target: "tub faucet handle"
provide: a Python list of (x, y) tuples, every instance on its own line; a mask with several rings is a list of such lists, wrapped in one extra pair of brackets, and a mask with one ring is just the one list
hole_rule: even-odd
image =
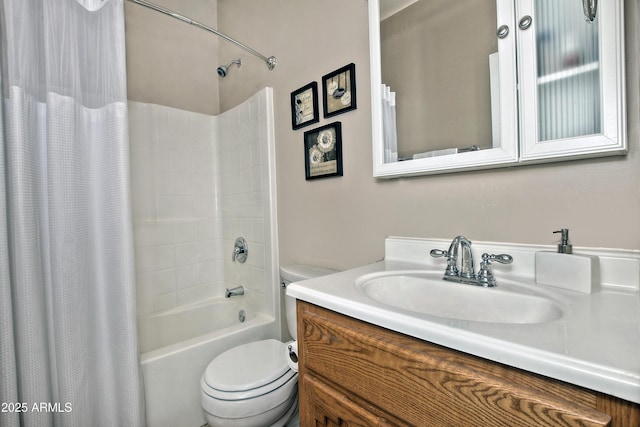
[(248, 246), (246, 240), (242, 237), (238, 237), (235, 241), (233, 250), (232, 255), (232, 261), (235, 262), (236, 260), (241, 263), (246, 262), (248, 254)]

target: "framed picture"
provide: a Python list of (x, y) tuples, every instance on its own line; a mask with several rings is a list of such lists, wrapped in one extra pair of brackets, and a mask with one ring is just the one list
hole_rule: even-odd
[(319, 122), (318, 95), (317, 82), (313, 82), (291, 93), (291, 103), (292, 125), (294, 130), (315, 123)]
[(336, 122), (311, 130), (304, 133), (305, 166), (306, 176), (306, 180), (343, 175), (342, 160), (342, 147), (341, 122)]
[(325, 118), (333, 116), (352, 110), (356, 110), (356, 92), (355, 69), (355, 64), (352, 63), (322, 77), (323, 95), (323, 110)]

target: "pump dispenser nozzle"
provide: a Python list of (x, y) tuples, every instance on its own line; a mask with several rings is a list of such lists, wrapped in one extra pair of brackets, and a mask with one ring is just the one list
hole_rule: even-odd
[(561, 233), (561, 243), (557, 245), (557, 252), (560, 253), (568, 254), (572, 254), (572, 246), (569, 241), (569, 229), (562, 229), (560, 230), (552, 232), (555, 233)]

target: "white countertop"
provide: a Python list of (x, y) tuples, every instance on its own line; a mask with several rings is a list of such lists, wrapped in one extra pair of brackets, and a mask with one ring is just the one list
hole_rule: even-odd
[[(426, 247), (442, 248), (443, 240), (396, 239), (387, 245), (386, 260), (338, 273), (290, 284), (287, 289), (288, 295), (348, 316), (417, 338), (480, 357), (598, 391), (640, 404), (640, 293), (637, 287), (604, 284), (601, 291), (590, 295), (537, 285), (530, 273), (523, 265), (530, 264), (530, 256), (541, 247), (507, 246), (514, 254), (514, 265), (520, 259), (521, 265), (512, 270), (506, 280), (517, 277), (518, 282), (538, 287), (562, 304), (565, 314), (558, 320), (535, 324), (504, 324), (454, 320), (409, 311), (389, 306), (371, 299), (357, 289), (354, 283), (360, 275), (379, 272), (422, 269), (436, 272), (435, 264), (444, 271), (444, 265), (424, 257)], [(601, 250), (613, 262), (628, 261), (631, 278), (620, 279), (635, 283), (640, 275), (635, 270), (640, 261), (640, 254), (631, 250), (628, 259), (608, 250)], [(396, 260), (400, 255), (392, 246), (399, 243), (405, 249), (404, 241), (420, 248), (419, 256), (425, 259), (424, 263), (412, 262), (419, 258), (401, 256), (403, 261)], [(604, 281), (610, 280), (608, 258), (602, 265)], [(475, 246), (493, 249), (499, 244), (480, 244)], [(499, 265), (493, 269), (500, 283)], [(450, 286), (469, 286), (452, 282)], [(513, 276), (513, 272), (520, 272), (522, 276)]]

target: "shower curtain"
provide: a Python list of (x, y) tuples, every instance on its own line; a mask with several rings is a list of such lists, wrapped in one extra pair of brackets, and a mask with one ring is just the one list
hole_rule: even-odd
[(0, 426), (142, 426), (145, 422), (136, 333), (134, 265), (130, 207), (123, 0), (0, 0), (0, 23), (2, 46), (2, 127), (0, 134), (0, 405)]

